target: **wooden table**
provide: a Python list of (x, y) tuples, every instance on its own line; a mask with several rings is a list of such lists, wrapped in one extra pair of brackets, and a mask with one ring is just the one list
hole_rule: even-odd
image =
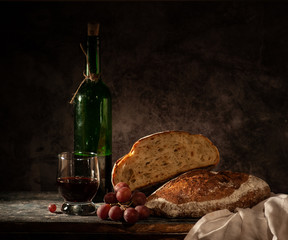
[(0, 195), (0, 239), (47, 239), (51, 240), (58, 239), (67, 239), (71, 240), (78, 239), (115, 239), (119, 240), (124, 239), (146, 239), (150, 240), (157, 239), (184, 239), (186, 235), (198, 219), (168, 219), (151, 217), (146, 220), (142, 220), (133, 225), (126, 225), (122, 223), (108, 220), (101, 220), (96, 216), (72, 216), (60, 213), (50, 213), (48, 210), (48, 205), (54, 202), (59, 210), (61, 206), (62, 200), (56, 192), (24, 192), (6, 193), (2, 192)]

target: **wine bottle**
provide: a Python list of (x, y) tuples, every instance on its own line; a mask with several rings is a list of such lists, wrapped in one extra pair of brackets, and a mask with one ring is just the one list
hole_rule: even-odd
[(111, 191), (112, 149), (112, 117), (111, 94), (109, 89), (102, 80), (101, 76), (100, 61), (100, 49), (99, 28), (99, 24), (92, 23), (88, 23), (87, 48), (86, 78), (74, 98), (74, 152), (80, 154), (84, 152), (92, 152), (97, 153), (100, 173), (100, 182), (98, 191), (94, 201), (98, 202), (102, 202), (105, 194)]

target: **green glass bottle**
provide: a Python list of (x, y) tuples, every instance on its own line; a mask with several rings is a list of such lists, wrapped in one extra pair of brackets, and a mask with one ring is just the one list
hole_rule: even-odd
[(86, 73), (87, 77), (85, 81), (78, 90), (74, 100), (74, 151), (79, 154), (86, 152), (96, 152), (98, 157), (100, 173), (100, 185), (94, 202), (102, 202), (105, 194), (112, 190), (111, 180), (112, 160), (112, 118), (111, 95), (108, 87), (104, 83), (101, 78), (100, 63), (100, 51), (99, 28), (99, 24), (88, 23), (87, 50), (87, 54)]

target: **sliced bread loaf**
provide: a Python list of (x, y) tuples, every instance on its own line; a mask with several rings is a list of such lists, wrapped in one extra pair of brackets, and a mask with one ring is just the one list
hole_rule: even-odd
[(165, 132), (156, 133), (142, 138), (135, 143), (129, 153), (117, 161), (114, 165), (112, 172), (112, 182), (114, 186), (119, 182), (125, 182), (130, 185), (131, 190), (142, 189), (162, 183), (176, 176), (193, 169), (203, 168), (217, 165), (219, 161), (219, 152), (216, 146), (206, 137), (199, 134), (195, 135), (182, 131), (167, 131)]

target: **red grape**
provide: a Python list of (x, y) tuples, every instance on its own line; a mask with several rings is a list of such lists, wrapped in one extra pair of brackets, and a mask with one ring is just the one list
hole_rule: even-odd
[(50, 204), (48, 208), (51, 213), (54, 213), (55, 212), (57, 208), (55, 204)]
[(104, 197), (104, 202), (110, 204), (117, 203), (116, 193), (112, 192), (107, 193)]
[(97, 215), (100, 219), (104, 220), (108, 218), (108, 213), (111, 207), (109, 204), (103, 204), (105, 205), (101, 205), (97, 210)]
[(126, 183), (124, 182), (121, 182), (117, 183), (114, 187), (114, 191), (117, 192), (120, 188), (124, 187), (128, 187), (129, 189), (129, 185)]
[(116, 221), (120, 220), (123, 216), (123, 210), (118, 206), (112, 206), (110, 209), (108, 214), (110, 219)]
[(150, 215), (150, 209), (147, 207), (143, 205), (139, 205), (135, 207), (135, 209), (139, 214), (139, 219), (147, 219)]
[(131, 197), (131, 193), (132, 195), (130, 188), (126, 187), (123, 187), (121, 188), (117, 191), (116, 196), (117, 200), (122, 203), (129, 201)]
[(130, 207), (128, 208), (124, 211), (124, 220), (128, 223), (133, 224), (137, 222), (139, 218), (139, 214), (134, 208)]
[(132, 196), (132, 201), (134, 206), (143, 205), (146, 203), (146, 195), (144, 193), (140, 192), (135, 192)]
[(97, 210), (97, 216), (102, 220), (110, 218), (113, 221), (125, 220), (124, 221), (130, 224), (134, 224), (140, 219), (145, 219), (149, 217), (150, 213), (150, 209), (143, 205), (147, 202), (146, 195), (142, 192), (136, 190), (132, 192), (128, 184), (124, 182), (118, 182), (114, 188), (114, 192), (108, 192), (104, 197), (104, 205), (101, 205)]

